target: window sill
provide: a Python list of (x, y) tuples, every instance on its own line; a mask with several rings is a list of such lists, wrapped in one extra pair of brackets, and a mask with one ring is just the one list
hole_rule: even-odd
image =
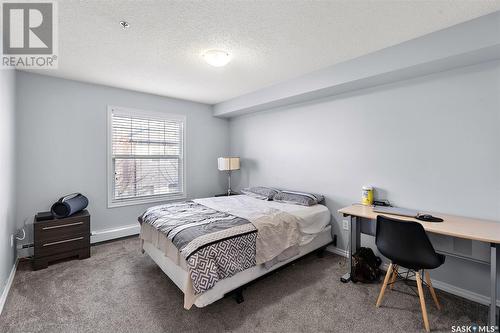
[(108, 200), (108, 208), (112, 208), (123, 207), (127, 206), (140, 205), (152, 203), (167, 202), (179, 200), (187, 199), (186, 193), (178, 193), (180, 194), (162, 196), (158, 196), (146, 198), (139, 199), (117, 200), (116, 201), (112, 200)]

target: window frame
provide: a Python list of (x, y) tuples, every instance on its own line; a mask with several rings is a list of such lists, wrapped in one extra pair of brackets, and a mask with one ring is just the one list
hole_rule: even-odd
[[(108, 105), (107, 110), (107, 200), (108, 208), (111, 208), (144, 204), (185, 199), (187, 198), (186, 183), (186, 116), (184, 115), (145, 110), (116, 106), (112, 105)], [(113, 127), (112, 118), (113, 114), (120, 114), (126, 116), (132, 116), (143, 117), (162, 120), (174, 120), (182, 122), (182, 139), (180, 160), (182, 164), (181, 173), (179, 177), (181, 180), (182, 191), (177, 193), (167, 194), (161, 194), (144, 197), (140, 197), (121, 199), (114, 199), (114, 188), (115, 182), (113, 158), (114, 158), (112, 141), (113, 137)]]

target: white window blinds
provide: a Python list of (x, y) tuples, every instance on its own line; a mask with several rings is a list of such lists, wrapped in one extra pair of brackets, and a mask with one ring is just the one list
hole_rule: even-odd
[(156, 201), (184, 196), (184, 162), (183, 158), (184, 150), (184, 118), (140, 111), (135, 112), (122, 110), (113, 106), (111, 110), (111, 161), (112, 183), (111, 194), (112, 202), (141, 202)]

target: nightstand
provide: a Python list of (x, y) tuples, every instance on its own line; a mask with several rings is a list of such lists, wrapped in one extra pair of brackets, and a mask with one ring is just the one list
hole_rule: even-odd
[(43, 221), (34, 221), (34, 255), (32, 263), (34, 270), (46, 268), (50, 262), (71, 257), (76, 257), (79, 259), (84, 259), (90, 257), (90, 214), (86, 209), (67, 218), (54, 219)]
[[(228, 194), (226, 193), (222, 193), (224, 194), (217, 194), (213, 196), (215, 197), (219, 197), (228, 196)], [(236, 195), (240, 195), (240, 193), (235, 192), (231, 192), (230, 196), (231, 194), (231, 196)]]

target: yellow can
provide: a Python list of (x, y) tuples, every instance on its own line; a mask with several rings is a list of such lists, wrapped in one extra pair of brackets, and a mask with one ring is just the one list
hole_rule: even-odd
[(373, 187), (371, 186), (363, 186), (362, 189), (362, 204), (365, 205), (372, 205), (374, 200)]

